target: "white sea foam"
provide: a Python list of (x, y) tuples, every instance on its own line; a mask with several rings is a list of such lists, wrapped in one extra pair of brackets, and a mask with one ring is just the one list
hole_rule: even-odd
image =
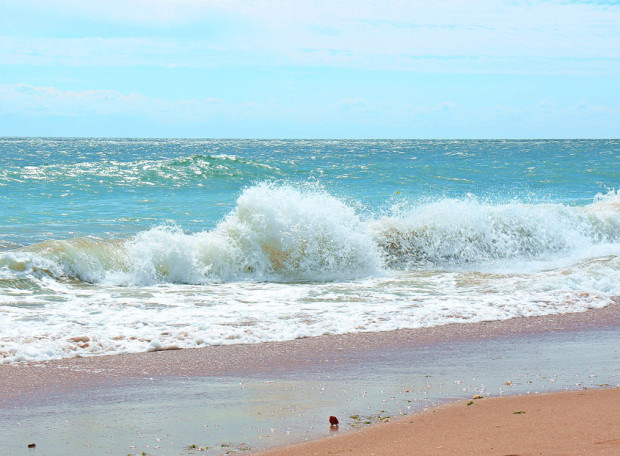
[(45, 273), (57, 278), (76, 278), (85, 282), (128, 285), (147, 285), (157, 283), (189, 283), (194, 284), (218, 281), (257, 280), (283, 281), (300, 280), (311, 281), (340, 280), (377, 274), (381, 267), (381, 257), (371, 233), (353, 209), (330, 195), (319, 191), (306, 191), (287, 186), (264, 184), (247, 189), (239, 198), (236, 209), (211, 231), (187, 234), (176, 226), (161, 226), (140, 233), (124, 243), (85, 239), (46, 242), (31, 248), (5, 254), (0, 261), (5, 275), (15, 272), (20, 276)]
[(0, 254), (0, 328), (0, 362), (49, 359), (79, 355), (107, 354), (231, 343), (249, 343), (361, 331), (376, 331), (580, 311), (620, 301), (620, 194), (613, 192), (597, 196), (591, 205), (575, 207), (560, 204), (488, 203), (473, 199), (461, 200), (449, 199), (423, 204), (405, 204), (376, 219), (359, 211), (321, 190), (261, 183), (242, 192), (235, 209), (211, 231), (187, 233), (177, 226), (161, 226), (140, 233), (124, 242), (88, 238), (48, 242)]
[(620, 195), (612, 191), (606, 195), (597, 195), (594, 203), (584, 207), (575, 207), (558, 204), (527, 204), (516, 202), (501, 204), (489, 204), (473, 199), (465, 200), (447, 199), (419, 206), (395, 208), (395, 215), (383, 217), (371, 223), (378, 243), (386, 254), (386, 263), (395, 268), (415, 268), (425, 265), (444, 267), (471, 265), (479, 266), (492, 264), (505, 270), (509, 263), (516, 266), (520, 263), (537, 261), (548, 266), (550, 261), (562, 261), (567, 258), (587, 256), (592, 249), (615, 251), (620, 243)]
[[(526, 274), (493, 274), (474, 272), (398, 272), (381, 277), (343, 282), (305, 283), (240, 282), (198, 285), (162, 284), (150, 286), (104, 287), (96, 285), (78, 286), (49, 279), (40, 285), (44, 293), (32, 294), (30, 290), (15, 291), (0, 307), (0, 324), (3, 328), (0, 350), (0, 362), (51, 359), (79, 355), (113, 354), (170, 348), (285, 340), (318, 335), (411, 328), (578, 311), (605, 306), (620, 297), (620, 258), (616, 256), (582, 262), (569, 268)], [(56, 301), (51, 303), (48, 296), (54, 296)], [(20, 301), (30, 305), (19, 306)]]
[(322, 191), (261, 183), (244, 191), (238, 200), (236, 208), (212, 230), (189, 234), (175, 226), (161, 226), (139, 233), (127, 242), (90, 239), (51, 241), (3, 254), (0, 263), (3, 278), (47, 274), (53, 277), (114, 285), (149, 285), (159, 283), (179, 283), (196, 284), (250, 280), (267, 281), (331, 281), (381, 275), (386, 270), (415, 270), (421, 268), (487, 268), (491, 265), (505, 271), (522, 263), (530, 267), (536, 262), (546, 267), (586, 258), (595, 250), (598, 255), (615, 254), (620, 244), (620, 195), (614, 192), (597, 196), (593, 204), (581, 207), (558, 204), (526, 204), (518, 202), (491, 204), (473, 199), (466, 200), (446, 199), (431, 203), (394, 208), (391, 215), (363, 221), (352, 207)]

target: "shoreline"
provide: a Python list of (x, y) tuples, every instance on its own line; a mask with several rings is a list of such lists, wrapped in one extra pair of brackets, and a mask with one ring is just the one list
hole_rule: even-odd
[[(15, 365), (0, 365), (0, 443), (13, 455), (27, 454), (24, 444), (32, 438), (49, 455), (88, 454), (191, 454), (220, 455), (229, 451), (281, 449), (306, 440), (317, 440), (331, 435), (326, 419), (330, 414), (341, 417), (340, 434), (345, 437), (363, 421), (376, 422), (387, 416), (412, 415), (421, 410), (474, 397), (531, 394), (620, 385), (620, 305), (613, 304), (605, 308), (576, 313), (376, 333), (362, 333), (250, 345), (232, 345), (169, 351), (68, 359)], [(197, 453), (189, 450), (192, 444), (211, 448)], [(12, 436), (10, 441), (2, 442), (2, 434)], [(84, 432), (85, 423), (97, 432)], [(360, 415), (358, 422), (348, 417)]]
[(348, 454), (355, 455), (389, 454), (394, 455), (498, 455), (560, 454), (565, 456), (574, 455), (615, 455), (620, 449), (620, 387), (608, 389), (574, 391), (477, 399), (447, 404), (363, 429), (310, 442), (259, 452), (255, 456), (303, 456)]
[[(40, 390), (90, 387), (120, 379), (171, 376), (223, 376), (272, 373), (290, 370), (292, 366), (305, 369), (327, 364), (336, 365), (353, 362), (359, 357), (384, 350), (418, 347), (446, 342), (488, 340), (505, 337), (535, 335), (561, 331), (566, 332), (593, 329), (620, 327), (620, 303), (615, 302), (607, 306), (582, 312), (513, 318), (511, 319), (447, 325), (372, 333), (366, 332), (332, 335), (256, 344), (236, 344), (121, 354), (66, 358), (54, 360), (0, 365), (0, 402), (22, 394)], [(42, 369), (55, 371), (52, 378), (37, 375)]]

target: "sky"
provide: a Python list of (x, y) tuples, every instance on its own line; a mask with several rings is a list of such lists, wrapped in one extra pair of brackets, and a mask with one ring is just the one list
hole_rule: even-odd
[(0, 0), (0, 136), (196, 137), (219, 138), (620, 138), (620, 1), (323, 0)]

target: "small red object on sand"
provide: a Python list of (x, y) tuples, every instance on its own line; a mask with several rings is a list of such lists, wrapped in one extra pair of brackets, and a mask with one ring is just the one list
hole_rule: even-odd
[(331, 416), (329, 417), (329, 421), (331, 425), (332, 426), (338, 426), (339, 422), (337, 418), (335, 416)]

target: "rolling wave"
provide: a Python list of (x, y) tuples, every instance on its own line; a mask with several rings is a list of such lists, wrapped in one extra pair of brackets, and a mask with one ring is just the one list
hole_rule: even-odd
[[(0, 280), (43, 277), (116, 285), (148, 285), (160, 283), (179, 283), (196, 284), (212, 282), (257, 281), (335, 281), (380, 275), (392, 270), (436, 269), (495, 266), (509, 269), (525, 262), (539, 262), (546, 265), (573, 259), (581, 260), (620, 252), (620, 194), (612, 191), (605, 195), (597, 195), (592, 204), (577, 207), (560, 204), (527, 204), (516, 202), (493, 204), (476, 200), (445, 199), (425, 204), (402, 204), (381, 217), (363, 217), (352, 206), (321, 190), (263, 183), (246, 189), (238, 198), (236, 208), (212, 230), (188, 234), (174, 224), (156, 227), (123, 241), (81, 238), (64, 241), (49, 241), (0, 254)], [(198, 158), (192, 157), (183, 165), (191, 168)]]
[(161, 185), (166, 187), (188, 185), (207, 179), (252, 180), (262, 177), (266, 172), (277, 175), (278, 169), (268, 164), (227, 154), (196, 154), (191, 156), (154, 160), (121, 161), (111, 160), (63, 164), (0, 168), (0, 185), (38, 181), (54, 184), (69, 182), (85, 185), (94, 185), (99, 186), (103, 183), (114, 186), (144, 186)]
[(594, 203), (586, 206), (576, 207), (559, 204), (526, 204), (518, 202), (503, 204), (490, 204), (472, 200), (447, 199), (398, 211), (397, 215), (382, 218), (372, 223), (375, 236), (385, 255), (385, 261), (388, 266), (396, 268), (411, 268), (425, 264), (439, 266), (457, 265), (466, 263), (475, 264), (514, 260), (552, 260), (565, 256), (578, 255), (603, 245), (611, 246), (620, 242), (620, 195), (614, 192), (597, 196)]

